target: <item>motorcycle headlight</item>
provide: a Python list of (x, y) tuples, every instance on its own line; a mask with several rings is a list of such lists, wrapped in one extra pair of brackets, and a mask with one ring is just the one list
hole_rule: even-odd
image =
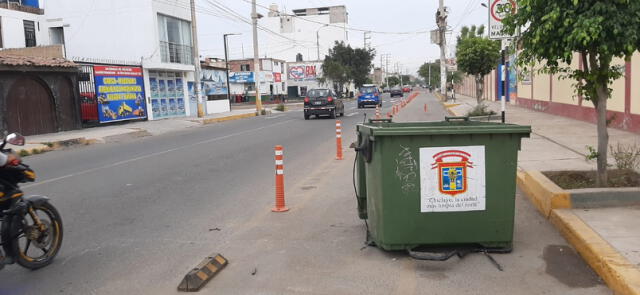
[(36, 179), (36, 175), (34, 171), (29, 170), (25, 170), (24, 173), (26, 179), (30, 181), (35, 181)]

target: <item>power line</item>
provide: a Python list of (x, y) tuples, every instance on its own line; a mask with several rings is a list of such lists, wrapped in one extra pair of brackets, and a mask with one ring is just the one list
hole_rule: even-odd
[[(251, 24), (251, 21), (240, 14), (221, 3), (217, 1), (206, 0), (211, 5), (216, 9), (222, 12), (227, 14), (232, 17), (248, 24)], [(259, 29), (270, 34), (290, 41), (294, 44), (298, 45), (298, 46), (307, 48), (311, 48), (311, 46), (303, 44), (304, 41), (299, 41), (286, 36), (280, 34), (262, 26), (258, 25)], [(310, 44), (312, 42), (306, 42)]]
[[(292, 17), (305, 21), (313, 23), (325, 25), (342, 29), (350, 31), (367, 32), (378, 34), (406, 35), (407, 34), (425, 34), (430, 32), (430, 30), (411, 31), (405, 32), (398, 32), (378, 31), (367, 29), (363, 29), (343, 26), (327, 23), (316, 21), (298, 16), (293, 14), (289, 14), (281, 12), (278, 12), (280, 15)], [(271, 11), (270, 8), (263, 5), (257, 4), (256, 6), (260, 7), (269, 11)], [(251, 0), (243, 0), (244, 2), (251, 3)]]

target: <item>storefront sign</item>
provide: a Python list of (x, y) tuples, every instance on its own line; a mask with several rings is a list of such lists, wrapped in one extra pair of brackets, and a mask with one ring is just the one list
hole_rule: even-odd
[(276, 73), (275, 71), (273, 74), (274, 80), (274, 82), (282, 82), (282, 77), (281, 73)]
[(485, 164), (485, 146), (465, 146), (463, 147), (446, 147), (420, 148), (420, 176), (421, 212), (448, 212), (471, 211), (482, 211), (486, 209)]
[(101, 123), (126, 120), (135, 119), (146, 118), (146, 106), (142, 68), (138, 67), (104, 66), (94, 66), (95, 85), (97, 98), (99, 103), (99, 119)]
[(252, 72), (231, 72), (229, 78), (230, 83), (253, 83), (255, 82), (254, 77), (254, 73)]

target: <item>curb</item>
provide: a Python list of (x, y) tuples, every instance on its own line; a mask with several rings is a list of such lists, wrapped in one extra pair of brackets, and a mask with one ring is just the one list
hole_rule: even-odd
[(550, 180), (539, 171), (517, 171), (517, 183), (533, 204), (543, 216), (549, 220), (590, 266), (606, 283), (616, 294), (635, 295), (640, 295), (640, 269), (629, 261), (581, 219), (571, 211), (572, 206), (571, 193), (564, 190)]
[(88, 140), (84, 137), (78, 137), (80, 138), (67, 139), (54, 142), (40, 143), (31, 143), (36, 144), (42, 147), (37, 147), (26, 149), (15, 150), (16, 153), (26, 156), (45, 153), (67, 147), (78, 145), (87, 145), (95, 143), (95, 140)]
[(564, 209), (571, 208), (571, 198), (570, 193), (565, 191), (550, 180), (539, 171), (524, 171), (517, 174), (517, 185), (523, 190), (530, 200), (545, 218), (549, 218), (550, 214), (553, 209)]
[(635, 265), (631, 263), (614, 248), (594, 231), (577, 216), (567, 209), (552, 210), (549, 219), (556, 227), (569, 243), (573, 245), (583, 258), (591, 267), (607, 284), (614, 292), (615, 294), (636, 295), (640, 294), (640, 270)]
[(246, 113), (248, 114), (243, 114), (228, 116), (224, 117), (216, 118), (205, 119), (201, 121), (203, 125), (211, 124), (216, 123), (227, 121), (236, 120), (246, 118), (254, 117), (257, 115), (254, 113)]

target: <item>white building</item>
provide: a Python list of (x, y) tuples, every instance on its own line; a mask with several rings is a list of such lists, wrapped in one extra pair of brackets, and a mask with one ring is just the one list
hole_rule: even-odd
[[(192, 52), (192, 40), (190, 0), (163, 1), (159, 0), (119, 0), (97, 1), (59, 0), (46, 0), (46, 28), (63, 28), (63, 37), (67, 58), (80, 63), (121, 66), (137, 66), (142, 67), (145, 92), (144, 96), (148, 110), (148, 119), (154, 119), (179, 116), (193, 116), (197, 114), (197, 102), (195, 96), (189, 94), (193, 89), (195, 67)], [(221, 110), (228, 110), (228, 101), (221, 101), (216, 104), (206, 104), (215, 106), (219, 104)]]
[(48, 29), (45, 25), (45, 21), (44, 10), (40, 8), (37, 0), (33, 1), (9, 1), (5, 0), (0, 2), (0, 48), (19, 48), (41, 46), (50, 44)]
[(245, 101), (255, 101), (255, 76), (257, 71), (259, 76), (261, 96), (264, 101), (268, 101), (286, 95), (287, 91), (286, 80), (286, 65), (285, 61), (271, 58), (260, 58), (260, 69), (255, 70), (253, 59), (229, 60), (231, 93), (234, 95), (240, 95), (245, 97)]
[(290, 62), (297, 61), (296, 56), (301, 53), (304, 61), (317, 60), (323, 60), (328, 51), (336, 41), (348, 42), (348, 32), (346, 28), (348, 24), (348, 14), (345, 6), (339, 6), (312, 8), (296, 9), (291, 13), (280, 11), (277, 5), (273, 4), (267, 17), (260, 19), (259, 24), (272, 33), (265, 33), (261, 35), (261, 44), (267, 44), (259, 49), (268, 56)]

